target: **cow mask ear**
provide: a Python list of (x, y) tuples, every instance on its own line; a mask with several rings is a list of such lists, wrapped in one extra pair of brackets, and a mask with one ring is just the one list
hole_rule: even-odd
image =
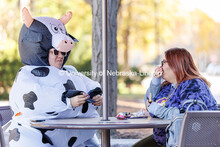
[(29, 28), (34, 20), (31, 15), (27, 8), (25, 6), (22, 10), (22, 20), (24, 24), (25, 24), (27, 28)]
[(64, 25), (66, 25), (72, 17), (72, 12), (70, 11), (68, 12), (59, 19)]

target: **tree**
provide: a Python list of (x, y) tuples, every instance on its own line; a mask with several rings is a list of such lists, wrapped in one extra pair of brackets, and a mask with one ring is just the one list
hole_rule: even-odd
[[(102, 33), (101, 35), (102, 29), (102, 1), (100, 0), (93, 0), (92, 3), (93, 23), (92, 28), (93, 32), (92, 43), (92, 55), (93, 53), (92, 60), (92, 70), (97, 73), (100, 73), (102, 70)], [(108, 71), (112, 71), (116, 72), (117, 68), (117, 43), (116, 39), (117, 35), (117, 14), (119, 6), (121, 1), (119, 0), (108, 0), (107, 4), (108, 6), (108, 12), (107, 16), (108, 26), (107, 28), (108, 36), (107, 50), (108, 54)], [(116, 112), (117, 92), (117, 76), (108, 76), (108, 92), (109, 90), (108, 97), (108, 108), (109, 116), (116, 116)], [(93, 76), (93, 79), (103, 84), (102, 80), (102, 76), (100, 74), (96, 74), (96, 76)], [(102, 115), (102, 107), (101, 110), (100, 114)]]
[(158, 56), (162, 53), (162, 49), (166, 43), (175, 38), (170, 34), (172, 27), (173, 22), (177, 17), (175, 16), (178, 9), (178, 1), (176, 0), (169, 1), (165, 0), (125, 0), (127, 1), (122, 1), (121, 6), (119, 10), (118, 21), (118, 37), (117, 35), (118, 43), (118, 53), (122, 55), (119, 60), (119, 64), (123, 62), (122, 69), (124, 70), (130, 68), (129, 61), (132, 61), (128, 58), (134, 56), (130, 53), (135, 50), (139, 50), (143, 53), (145, 58), (145, 62), (151, 62), (156, 59), (156, 64), (158, 64)]
[(16, 8), (18, 4), (16, 0), (13, 0), (9, 1), (1, 1), (0, 9), (1, 9), (0, 13), (1, 17), (0, 24), (0, 100), (3, 99), (8, 99), (9, 97), (9, 92), (13, 83), (15, 77), (17, 72), (22, 65), (20, 61), (19, 56), (17, 49), (17, 41), (19, 29), (17, 29), (21, 26), (19, 18), (19, 9)]
[[(124, 18), (127, 23), (124, 24), (124, 27), (122, 27), (121, 32), (122, 36), (121, 34), (121, 40), (123, 41), (121, 41), (124, 47), (124, 60), (123, 69), (125, 70), (129, 70), (128, 60), (129, 46), (129, 39), (131, 23), (132, 19), (131, 14), (131, 9), (132, 1), (126, 1), (127, 3), (123, 5), (119, 8), (118, 22), (118, 26), (120, 26), (122, 22), (123, 21), (119, 21), (123, 18), (121, 17), (125, 17)], [(125, 11), (127, 12), (127, 15), (123, 16), (122, 12)]]

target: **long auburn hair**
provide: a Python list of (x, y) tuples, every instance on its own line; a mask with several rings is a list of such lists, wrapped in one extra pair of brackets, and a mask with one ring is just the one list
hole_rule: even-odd
[[(175, 74), (176, 76), (176, 80), (178, 85), (183, 81), (191, 79), (196, 79), (194, 78), (202, 79), (209, 87), (211, 86), (210, 82), (209, 82), (203, 77), (202, 77), (197, 68), (190, 53), (184, 48), (172, 48), (166, 51), (165, 52), (165, 57), (169, 66)], [(170, 82), (165, 81), (162, 85), (163, 86), (169, 83)]]

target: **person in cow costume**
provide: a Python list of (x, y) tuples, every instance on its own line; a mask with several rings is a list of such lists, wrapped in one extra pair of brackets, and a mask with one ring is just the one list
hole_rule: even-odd
[(30, 126), (31, 120), (42, 120), (58, 118), (92, 117), (100, 117), (96, 110), (102, 103), (102, 91), (98, 82), (93, 81), (80, 73), (72, 66), (66, 66), (64, 65), (67, 60), (71, 50), (78, 40), (69, 34), (68, 34), (64, 25), (68, 23), (72, 16), (72, 12), (67, 12), (64, 16), (59, 19), (48, 17), (40, 17), (32, 18), (27, 8), (22, 8), (22, 16), (24, 24), (21, 29), (19, 39), (19, 51), (22, 63), (25, 65), (18, 72), (11, 90), (9, 98), (10, 104), (13, 114), (12, 120), (4, 126), (5, 133), (9, 135), (8, 140), (10, 147), (52, 147), (89, 146), (99, 146), (97, 140), (94, 130), (51, 129), (47, 130), (43, 129), (37, 129)]

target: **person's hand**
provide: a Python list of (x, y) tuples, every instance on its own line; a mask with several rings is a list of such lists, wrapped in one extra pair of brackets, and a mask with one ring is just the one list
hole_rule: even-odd
[(152, 99), (151, 101), (147, 100), (146, 103), (146, 107), (147, 109), (145, 110), (148, 110), (148, 108), (152, 102)]
[(157, 66), (154, 71), (153, 76), (156, 78), (158, 78), (162, 76), (163, 72), (162, 66)]
[(84, 94), (82, 95), (78, 95), (71, 98), (70, 99), (70, 100), (72, 107), (76, 107), (80, 106), (85, 103), (88, 98), (88, 94)]
[(99, 95), (97, 95), (92, 98), (92, 99), (96, 101), (97, 102), (93, 103), (94, 106), (98, 106), (102, 105), (102, 97)]

